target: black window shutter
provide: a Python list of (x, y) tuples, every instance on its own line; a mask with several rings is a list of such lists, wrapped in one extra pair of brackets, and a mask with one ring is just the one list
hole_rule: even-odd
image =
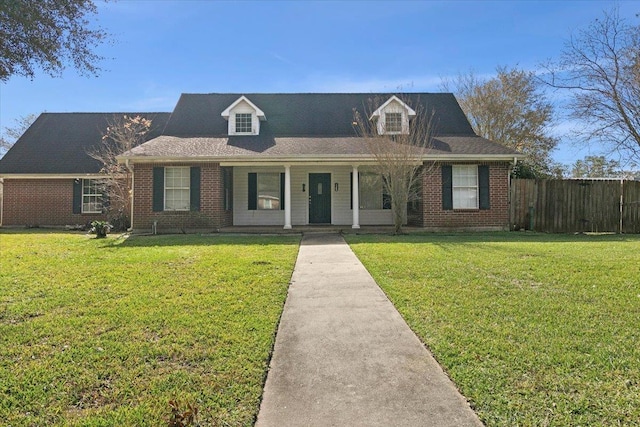
[(490, 200), (489, 167), (488, 165), (482, 165), (478, 167), (479, 194), (479, 209), (484, 210), (490, 209)]
[(229, 211), (233, 209), (232, 179), (232, 167), (223, 167), (222, 170), (223, 184), (224, 210)]
[(257, 210), (257, 173), (248, 173), (248, 210)]
[(285, 209), (285, 173), (280, 173), (280, 208), (281, 210)]
[(73, 214), (78, 214), (82, 213), (82, 203), (83, 179), (75, 179), (73, 182), (73, 195), (72, 210)]
[(190, 167), (190, 211), (200, 211), (200, 201), (201, 171), (201, 167)]
[(388, 191), (387, 184), (387, 180), (388, 179), (383, 176), (382, 177), (383, 182), (382, 193), (382, 197), (383, 203), (382, 208), (387, 210), (392, 209), (392, 203), (391, 205), (392, 199), (391, 195)]
[(442, 165), (442, 206), (443, 210), (453, 210), (453, 197), (452, 174), (452, 165)]
[(164, 167), (153, 167), (153, 211), (155, 212), (164, 211)]

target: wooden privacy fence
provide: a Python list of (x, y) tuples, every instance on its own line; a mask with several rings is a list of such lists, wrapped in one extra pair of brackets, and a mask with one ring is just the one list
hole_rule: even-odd
[(537, 180), (513, 179), (511, 185), (510, 215), (512, 230), (524, 229), (545, 232), (607, 232), (640, 233), (640, 181), (616, 180)]

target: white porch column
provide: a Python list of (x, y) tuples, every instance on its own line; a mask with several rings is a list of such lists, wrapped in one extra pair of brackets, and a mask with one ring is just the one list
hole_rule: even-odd
[(285, 207), (284, 211), (285, 216), (285, 220), (284, 229), (292, 229), (291, 220), (291, 180), (290, 165), (285, 165), (284, 199)]
[(352, 180), (352, 184), (353, 204), (352, 208), (353, 216), (353, 220), (352, 229), (360, 229), (359, 220), (359, 187), (358, 164), (353, 166)]

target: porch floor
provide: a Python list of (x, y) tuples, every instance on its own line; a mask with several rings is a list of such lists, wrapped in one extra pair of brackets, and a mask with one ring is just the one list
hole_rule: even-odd
[[(219, 233), (236, 234), (308, 234), (317, 233), (356, 234), (393, 234), (394, 230), (394, 226), (362, 226), (358, 229), (354, 229), (347, 225), (306, 225), (304, 226), (293, 226), (292, 229), (285, 229), (281, 226), (230, 226), (219, 229)], [(406, 233), (425, 232), (424, 228), (416, 227), (409, 227), (405, 226), (402, 231)]]

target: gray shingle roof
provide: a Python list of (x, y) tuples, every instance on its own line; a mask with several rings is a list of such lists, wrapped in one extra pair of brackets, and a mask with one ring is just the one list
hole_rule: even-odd
[[(394, 94), (329, 94), (183, 94), (180, 99), (161, 137), (148, 142), (126, 154), (125, 157), (181, 158), (192, 157), (256, 159), (303, 156), (325, 158), (351, 156), (370, 156), (365, 139), (358, 138), (352, 123), (354, 108), (362, 114), (375, 110), (369, 106), (372, 101), (378, 105), (383, 103)], [(411, 93), (401, 95), (401, 99), (415, 109), (434, 113), (434, 132), (439, 136), (427, 154), (444, 156), (451, 155), (510, 155), (516, 152), (475, 135), (467, 119), (454, 96), (449, 93)], [(264, 112), (267, 120), (260, 123), (260, 136), (228, 136), (228, 123), (220, 114), (243, 95)]]
[[(282, 137), (257, 139), (252, 136), (224, 137), (180, 137), (163, 135), (131, 150), (125, 157), (178, 158), (212, 158), (259, 159), (301, 157), (310, 157), (321, 158), (370, 156), (371, 152), (365, 139), (360, 137)], [(474, 135), (475, 136), (454, 136), (434, 138), (432, 146), (424, 153), (428, 156), (495, 155), (513, 155), (513, 151), (505, 147)]]
[[(394, 94), (362, 93), (358, 94), (314, 93), (305, 94), (183, 94), (180, 98), (163, 134), (173, 136), (193, 136), (222, 137), (228, 135), (228, 124), (220, 114), (235, 101), (243, 95), (264, 112), (267, 120), (260, 125), (260, 137), (339, 136), (355, 136), (352, 124), (354, 107), (362, 113), (370, 101), (384, 102)], [(409, 93), (400, 95), (401, 99), (415, 109), (420, 105), (426, 112), (435, 111), (435, 130), (440, 135), (474, 135), (473, 131), (466, 117), (451, 93)]]
[[(372, 99), (382, 103), (394, 94), (244, 94), (253, 103), (265, 113), (267, 119), (260, 124), (260, 136), (228, 136), (228, 123), (220, 114), (243, 94), (184, 94), (180, 98), (173, 113), (43, 113), (0, 161), (0, 174), (80, 174), (97, 173), (102, 165), (87, 154), (100, 143), (108, 122), (116, 115), (140, 115), (153, 120), (153, 128), (148, 137), (149, 141), (125, 154), (126, 157), (170, 157), (175, 158), (198, 157), (257, 159), (302, 156), (325, 158), (369, 156), (366, 142), (357, 136), (352, 124), (354, 108), (363, 113)], [(413, 108), (435, 113), (435, 133), (437, 137), (428, 153), (435, 156), (480, 155), (517, 155), (514, 151), (475, 135), (469, 123), (453, 95), (446, 93), (410, 93), (399, 96)]]
[(132, 116), (139, 115), (152, 120), (152, 129), (148, 136), (148, 140), (160, 135), (169, 118), (170, 113), (42, 113), (16, 143), (0, 160), (0, 174), (83, 174), (100, 172), (101, 164), (86, 153), (99, 145), (108, 123), (116, 116), (128, 115)]

